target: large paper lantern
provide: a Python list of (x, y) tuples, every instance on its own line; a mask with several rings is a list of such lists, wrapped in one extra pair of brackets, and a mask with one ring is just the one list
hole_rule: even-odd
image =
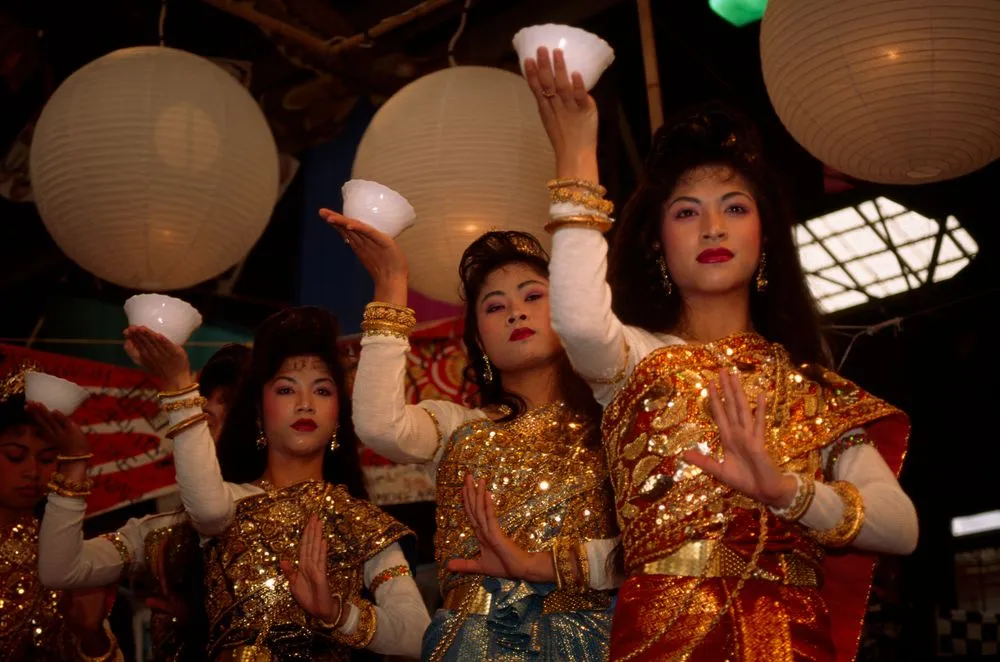
[(48, 101), (38, 121), (31, 149), (32, 184), (41, 218), (59, 247), (85, 270), (121, 286), (145, 290), (167, 290), (188, 287), (216, 276), (245, 257), (267, 224), (277, 198), (279, 161), (274, 138), (258, 105), (232, 75), (214, 63), (184, 51), (161, 47), (138, 47), (116, 51), (91, 62), (67, 78)]
[(410, 263), (411, 285), (416, 290), (435, 299), (454, 303), (460, 301), (458, 266), (462, 252), (476, 238), (492, 228), (528, 231), (548, 243), (543, 227), (548, 220), (548, 197), (546, 181), (554, 176), (554, 156), (537, 112), (537, 105), (523, 77), (495, 68), (464, 66), (440, 70), (410, 83), (386, 102), (374, 116), (358, 148), (352, 177), (380, 182), (404, 195), (417, 211), (417, 223), (397, 238)]
[(763, 75), (773, 106), (792, 136), (822, 162), (851, 176), (868, 181), (891, 184), (916, 184), (945, 180), (969, 173), (1000, 157), (1000, 0), (770, 0), (762, 23), (760, 41)]

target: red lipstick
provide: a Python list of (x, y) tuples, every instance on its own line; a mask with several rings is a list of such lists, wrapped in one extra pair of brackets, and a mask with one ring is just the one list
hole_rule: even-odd
[(514, 342), (522, 340), (530, 337), (535, 335), (535, 331), (529, 328), (525, 327), (521, 327), (513, 330), (510, 335), (509, 341)]
[(705, 264), (710, 264), (726, 262), (732, 259), (734, 255), (731, 251), (725, 248), (720, 247), (703, 250), (697, 257), (697, 262)]
[(301, 432), (311, 432), (316, 430), (319, 426), (311, 419), (299, 419), (290, 426), (294, 429)]

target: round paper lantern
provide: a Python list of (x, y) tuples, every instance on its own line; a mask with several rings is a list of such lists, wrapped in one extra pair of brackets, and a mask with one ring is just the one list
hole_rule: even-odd
[(398, 191), (413, 205), (417, 215), (416, 224), (396, 238), (409, 260), (412, 288), (426, 295), (452, 304), (460, 301), (458, 267), (461, 254), (474, 239), (492, 228), (531, 232), (545, 244), (550, 240), (542, 228), (548, 221), (548, 194), (545, 182), (554, 176), (554, 156), (537, 111), (537, 104), (522, 76), (495, 68), (463, 66), (440, 70), (410, 83), (386, 102), (374, 116), (358, 148), (352, 177), (376, 181)]
[(763, 75), (774, 109), (793, 137), (823, 163), (859, 179), (886, 184), (916, 184), (946, 180), (972, 172), (1000, 157), (1000, 2), (995, 0), (770, 0), (762, 23), (760, 41)]
[(41, 219), (60, 248), (81, 267), (104, 279), (126, 287), (147, 290), (168, 290), (188, 287), (216, 276), (243, 259), (264, 230), (277, 198), (279, 161), (274, 139), (257, 103), (232, 75), (210, 61), (186, 52), (162, 47), (138, 47), (115, 51), (90, 63), (68, 77), (49, 99), (37, 123), (31, 149), (32, 184)]

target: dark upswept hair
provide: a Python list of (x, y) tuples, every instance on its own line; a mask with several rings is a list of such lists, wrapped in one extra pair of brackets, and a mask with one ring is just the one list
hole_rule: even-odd
[(822, 335), (816, 304), (808, 288), (792, 233), (794, 220), (776, 174), (765, 164), (760, 140), (755, 127), (741, 112), (718, 103), (710, 103), (682, 112), (657, 130), (637, 188), (621, 212), (610, 245), (608, 280), (611, 288), (614, 310), (623, 323), (656, 332), (673, 332), (682, 318), (683, 302), (678, 293), (666, 295), (657, 261), (664, 204), (685, 174), (699, 166), (724, 166), (746, 178), (757, 205), (762, 228), (762, 248), (765, 252), (767, 286), (762, 293), (750, 284), (750, 314), (755, 330), (768, 340), (784, 346), (794, 362), (829, 366), (830, 354)]
[(287, 357), (318, 356), (327, 365), (335, 384), (339, 406), (338, 449), (332, 452), (326, 445), (323, 460), (323, 477), (327, 482), (344, 485), (352, 496), (366, 499), (367, 495), (359, 455), (359, 445), (352, 422), (351, 399), (347, 391), (346, 374), (338, 345), (339, 325), (331, 313), (319, 307), (292, 307), (271, 315), (261, 325), (255, 335), (250, 361), (244, 372), (218, 442), (219, 463), (225, 480), (237, 483), (257, 481), (263, 474), (267, 465), (267, 449), (257, 449), (258, 421), (264, 385), (274, 377)]
[(206, 397), (211, 397), (219, 388), (232, 392), (238, 384), (244, 369), (249, 362), (252, 352), (248, 346), (237, 343), (231, 343), (225, 345), (212, 355), (202, 368), (199, 374), (200, 393)]
[[(513, 264), (524, 264), (546, 278), (549, 272), (549, 256), (535, 237), (528, 233), (516, 231), (491, 231), (484, 234), (470, 244), (463, 253), (459, 267), (459, 274), (462, 287), (462, 298), (466, 302), (463, 338), (468, 354), (467, 377), (478, 386), (480, 406), (489, 407), (509, 406), (511, 412), (500, 420), (510, 420), (526, 412), (526, 404), (521, 397), (504, 389), (501, 376), (493, 365), (493, 381), (487, 382), (484, 377), (486, 366), (478, 326), (476, 301), (488, 276), (498, 269)], [(570, 409), (595, 421), (600, 422), (601, 410), (586, 382), (573, 369), (566, 355), (563, 351), (559, 363), (559, 390)]]
[(2, 434), (11, 428), (23, 426), (29, 426), (33, 428), (37, 428), (35, 421), (25, 410), (26, 401), (24, 392), (11, 394), (0, 402), (0, 434)]

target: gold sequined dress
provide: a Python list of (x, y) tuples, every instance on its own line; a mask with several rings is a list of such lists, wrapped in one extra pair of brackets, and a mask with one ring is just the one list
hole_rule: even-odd
[[(598, 230), (565, 226), (554, 231), (550, 279), (551, 320), (575, 368), (590, 383), (597, 400), (606, 407), (602, 430), (613, 482), (627, 577), (620, 591), (611, 641), (611, 660), (847, 661), (854, 658), (866, 605), (874, 556), (859, 549), (906, 554), (916, 545), (917, 523), (913, 506), (896, 481), (910, 428), (906, 415), (835, 374), (813, 367), (792, 366), (784, 349), (753, 333), (737, 334), (706, 345), (689, 345), (679, 338), (624, 324), (612, 312), (606, 279), (607, 242)], [(681, 453), (692, 448), (722, 459), (720, 439), (708, 406), (708, 388), (722, 368), (737, 373), (751, 403), (758, 392), (767, 395), (768, 450), (777, 466), (796, 475), (797, 484), (814, 484), (814, 495), (800, 518), (785, 520), (683, 462)], [(832, 532), (841, 533), (844, 522), (852, 525), (843, 538), (853, 551), (823, 549), (818, 541)]]
[[(38, 573), (38, 522), (32, 518), (9, 526), (0, 532), (0, 658), (6, 661), (63, 662), (87, 659), (79, 652), (76, 639), (62, 616), (61, 605), (64, 593), (60, 591), (48, 589), (41, 584)], [(120, 653), (116, 649), (114, 660), (122, 659)]]
[(761, 391), (768, 397), (768, 452), (782, 470), (812, 475), (817, 481), (832, 480), (833, 467), (823, 449), (849, 431), (864, 428), (866, 434), (854, 442), (873, 443), (898, 470), (909, 428), (905, 415), (833, 373), (793, 367), (783, 349), (754, 334), (740, 334), (707, 345), (666, 347), (643, 358), (604, 416), (605, 441), (614, 482), (628, 580), (623, 585), (612, 639), (613, 659), (683, 660), (835, 660), (838, 646), (856, 645), (870, 580), (871, 558), (857, 554), (829, 557), (807, 527), (780, 519), (770, 511), (681, 460), (683, 451), (699, 448), (721, 458), (721, 444), (704, 391), (722, 369), (736, 370), (751, 402)]
[(38, 529), (36, 520), (25, 520), (0, 531), (0, 656), (5, 660), (21, 660), (58, 661), (75, 658), (74, 640), (63, 620), (59, 607), (62, 592), (45, 589), (38, 580), (37, 563)]
[(480, 547), (462, 506), (462, 487), (467, 473), (487, 480), (502, 528), (522, 549), (533, 552), (550, 550), (557, 537), (583, 541), (615, 537), (610, 488), (593, 424), (587, 424), (560, 402), (532, 410), (509, 423), (496, 423), (484, 418), (467, 424), (452, 433), (437, 471), (438, 500), (435, 552), (439, 564), (442, 592), (446, 596), (445, 609), (438, 612), (426, 636), (424, 650), (431, 659), (463, 660), (501, 658), (507, 660), (605, 660), (612, 603), (607, 591), (588, 590), (580, 594), (530, 582), (449, 573), (443, 566), (450, 558), (476, 558)]
[[(267, 484), (236, 484), (223, 481), (212, 439), (202, 419), (174, 436), (174, 454), (177, 479), (186, 514), (203, 541), (206, 605), (209, 624), (208, 660), (347, 660), (352, 649), (365, 648), (378, 654), (412, 657), (419, 655), (420, 637), (430, 619), (408, 565), (397, 541), (411, 531), (370, 503), (351, 497), (344, 487), (314, 480), (275, 489)], [(344, 617), (339, 625), (326, 625), (308, 616), (293, 597), (279, 562), (283, 560), (297, 563), (304, 526), (313, 514), (321, 521), (328, 546), (327, 578), (331, 592), (344, 596)], [(168, 405), (186, 396), (162, 397), (172, 426), (200, 415), (200, 407), (172, 409)], [(361, 596), (362, 588), (367, 588), (373, 600)]]
[(297, 559), (300, 538), (309, 518), (316, 514), (323, 523), (328, 549), (327, 575), (331, 592), (356, 603), (361, 603), (365, 562), (410, 532), (404, 526), (371, 504), (351, 497), (344, 488), (317, 481), (309, 481), (278, 490), (272, 490), (242, 499), (237, 503), (234, 521), (223, 534), (213, 538), (205, 547), (206, 601), (210, 623), (209, 642), (210, 659), (215, 659), (227, 650), (266, 650), (273, 660), (298, 660), (337, 661), (349, 659), (351, 649), (342, 637), (332, 636), (314, 628), (306, 614), (293, 598), (279, 564), (280, 559)]
[(362, 442), (393, 461), (424, 464), (436, 476), (437, 498), (435, 557), (441, 569), (450, 557), (476, 558), (479, 547), (463, 509), (461, 487), (467, 472), (488, 480), (503, 529), (528, 551), (550, 550), (556, 538), (586, 541), (590, 561), (591, 589), (574, 596), (555, 590), (556, 586), (439, 572), (445, 607), (437, 612), (423, 641), (424, 660), (602, 660), (606, 658), (615, 580), (605, 569), (607, 554), (614, 546), (617, 534), (606, 467), (595, 424), (587, 424), (560, 403), (529, 411), (510, 423), (492, 422), (483, 411), (440, 400), (425, 400), (416, 405), (406, 405), (404, 373), (408, 343), (405, 338), (365, 335), (353, 391), (355, 428)]

